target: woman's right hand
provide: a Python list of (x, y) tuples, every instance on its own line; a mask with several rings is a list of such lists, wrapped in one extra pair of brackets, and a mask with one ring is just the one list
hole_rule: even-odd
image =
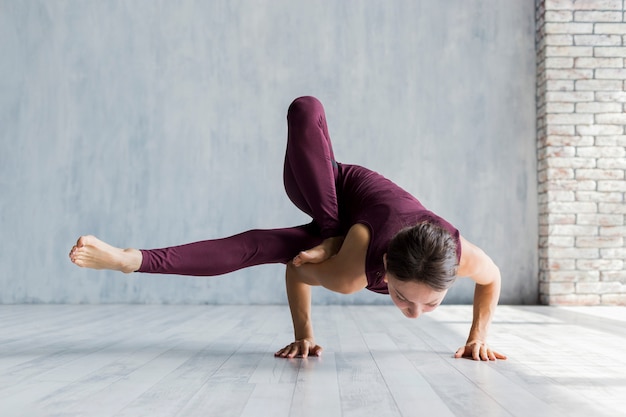
[(286, 346), (275, 353), (275, 357), (287, 358), (291, 358), (298, 357), (305, 358), (309, 356), (321, 356), (322, 351), (322, 347), (316, 344), (314, 340), (310, 338), (306, 338), (297, 340)]
[(305, 251), (300, 252), (292, 261), (294, 266), (298, 267), (304, 264), (309, 263), (315, 264), (323, 262), (338, 253), (344, 240), (343, 235), (326, 239), (319, 245)]

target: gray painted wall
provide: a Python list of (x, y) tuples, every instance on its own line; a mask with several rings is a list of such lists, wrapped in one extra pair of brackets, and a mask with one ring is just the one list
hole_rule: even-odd
[[(533, 2), (492, 0), (312, 2), (286, 0), (140, 1), (0, 1), (0, 301), (4, 303), (40, 302), (99, 303), (285, 303), (282, 265), (261, 266), (219, 278), (131, 275), (78, 269), (67, 260), (67, 253), (79, 234), (92, 233), (117, 246), (158, 247), (229, 235), (251, 228), (283, 227), (309, 221), (286, 198), (281, 181), (286, 132), (285, 113), (289, 102), (298, 95), (317, 95), (325, 104), (338, 160), (369, 166), (399, 183), (460, 229), (464, 236), (485, 249), (501, 267), (504, 282), (503, 303), (534, 303), (537, 297), (537, 217), (536, 208)], [(321, 290), (314, 294), (317, 303), (388, 303), (388, 297), (365, 292), (344, 297)], [(450, 292), (447, 302), (471, 302), (472, 284), (462, 281)]]

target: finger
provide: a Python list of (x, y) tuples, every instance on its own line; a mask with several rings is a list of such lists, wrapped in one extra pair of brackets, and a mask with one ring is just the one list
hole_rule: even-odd
[(489, 360), (493, 361), (497, 360), (497, 359), (494, 352), (490, 349), (487, 350)]
[(309, 344), (305, 342), (304, 342), (300, 345), (300, 349), (301, 357), (303, 358), (307, 358), (309, 353)]
[(275, 357), (276, 356), (284, 357), (289, 346), (286, 346), (275, 353)]
[(295, 343), (291, 345), (289, 351), (287, 355), (287, 357), (291, 358), (295, 357), (298, 353), (299, 350), (297, 344), (295, 344)]
[(475, 360), (480, 360), (480, 346), (481, 345), (477, 344), (473, 346), (472, 353), (472, 358)]
[(455, 358), (462, 358), (465, 353), (466, 348), (467, 347), (463, 346), (456, 351), (454, 355)]
[(317, 356), (317, 357), (321, 356), (323, 349), (321, 346), (317, 345), (311, 349), (311, 355)]
[(488, 353), (488, 349), (487, 347), (483, 345), (480, 349), (480, 356), (481, 360), (488, 361), (489, 359)]
[(493, 352), (496, 358), (502, 360), (506, 360), (507, 358), (508, 357), (504, 355), (494, 351), (495, 352)]

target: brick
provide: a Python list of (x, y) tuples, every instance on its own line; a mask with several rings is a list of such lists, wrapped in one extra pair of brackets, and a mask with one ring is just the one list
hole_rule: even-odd
[(595, 115), (595, 122), (599, 124), (622, 124), (622, 125), (626, 124), (626, 113), (602, 113)]
[(576, 148), (572, 146), (547, 146), (538, 151), (540, 156), (545, 157), (555, 157), (566, 158), (575, 157), (576, 153)]
[(593, 76), (593, 70), (589, 69), (575, 69), (548, 69), (544, 71), (547, 80), (590, 80)]
[(541, 282), (540, 285), (540, 292), (544, 294), (558, 295), (559, 294), (570, 294), (575, 292), (575, 284), (571, 282)]
[(609, 226), (618, 226), (623, 225), (623, 215), (607, 214), (588, 214), (582, 213), (577, 215), (577, 225), (586, 225)]
[(590, 146), (594, 144), (594, 140), (592, 136), (584, 136), (562, 135), (547, 135), (545, 141), (547, 146)]
[(549, 305), (556, 306), (588, 306), (599, 305), (601, 300), (600, 295), (594, 294), (566, 294), (564, 295), (543, 295), (541, 298), (542, 303)]
[(595, 78), (597, 79), (626, 80), (626, 68), (613, 68), (609, 69), (595, 69)]
[[(569, 22), (573, 20), (574, 15), (572, 11), (546, 11), (544, 15), (544, 22)], [(620, 20), (621, 22), (621, 17)]]
[(622, 193), (601, 193), (607, 195), (615, 195), (615, 200), (611, 201), (612, 202), (606, 201), (600, 202), (598, 209), (599, 213), (616, 214), (622, 214), (626, 215), (626, 204), (620, 202), (624, 200), (616, 198)]
[(600, 281), (600, 275), (599, 271), (548, 271), (546, 275), (548, 280), (556, 282), (596, 282)]
[(576, 126), (576, 132), (580, 135), (588, 136), (607, 135), (619, 135), (625, 132), (623, 126), (615, 125), (602, 125), (596, 124), (598, 125), (583, 126), (585, 125)]
[[(626, 103), (626, 92), (622, 91), (615, 91), (613, 92), (599, 92), (595, 93), (596, 100), (602, 102), (617, 102)], [(564, 94), (566, 93), (561, 93)]]
[(625, 306), (626, 304), (626, 294), (603, 294), (601, 297), (601, 301), (600, 301), (602, 305), (608, 305)]
[(545, 52), (546, 56), (555, 57), (559, 56), (572, 57), (592, 57), (594, 52), (593, 51), (593, 47), (585, 46), (547, 46)]
[(605, 281), (618, 281), (626, 284), (626, 270), (621, 270), (623, 271), (605, 271), (600, 274), (600, 280)]
[(590, 124), (594, 123), (594, 115), (590, 114), (570, 113), (565, 114), (548, 114), (546, 118), (547, 123), (552, 124), (563, 124), (568, 125), (572, 124), (576, 125), (583, 124)]
[[(562, 103), (552, 102), (550, 103), (546, 103), (545, 108), (545, 113), (573, 113), (575, 110), (575, 103)], [(572, 84), (572, 90), (573, 88), (573, 82)]]
[(547, 80), (544, 86), (545, 87), (544, 91), (574, 91), (574, 80)]
[(587, 283), (576, 283), (576, 293), (604, 294), (607, 293), (618, 293), (626, 290), (626, 288), (623, 288), (622, 284), (618, 282), (589, 282)]
[[(608, 192), (586, 191), (576, 191), (575, 199), (578, 201), (588, 201), (608, 203), (614, 203), (623, 201), (623, 194), (618, 192)], [(602, 213), (601, 204), (598, 211)]]
[[(576, 11), (574, 14), (574, 20), (578, 22), (622, 22), (622, 11)], [(557, 13), (565, 13), (563, 12), (554, 12)]]
[(555, 201), (566, 202), (575, 201), (575, 193), (572, 191), (568, 191), (562, 190), (560, 191), (553, 191), (549, 193), (545, 193), (538, 196), (538, 202), (548, 202)]
[(577, 156), (582, 157), (594, 158), (609, 157), (622, 157), (626, 155), (626, 150), (622, 147), (610, 147), (606, 146), (602, 147), (596, 146), (590, 147), (577, 147), (576, 152)]
[(586, 92), (546, 92), (546, 102), (591, 102), (595, 100), (594, 92), (588, 91), (590, 92), (584, 91)]
[(549, 259), (597, 259), (599, 256), (599, 249), (594, 247), (590, 248), (581, 248), (577, 247), (573, 248), (564, 248), (550, 247), (546, 249)]
[(576, 237), (576, 247), (583, 248), (612, 248), (619, 247), (623, 246), (623, 237)]
[(579, 113), (605, 113), (620, 112), (623, 106), (619, 103), (608, 103), (606, 102), (602, 103), (594, 102), (589, 103), (575, 103), (575, 111)]
[(597, 160), (597, 167), (601, 169), (617, 169), (626, 170), (626, 158), (614, 157), (616, 158), (602, 158)]
[[(544, 30), (546, 34), (590, 34), (594, 33), (594, 24), (590, 23), (553, 23), (549, 22), (544, 24)], [(611, 27), (613, 28), (607, 28), (612, 31), (608, 31), (602, 30), (597, 33), (621, 33), (619, 28)], [(613, 25), (616, 26), (621, 26), (619, 25)]]
[(549, 34), (544, 37), (543, 41), (546, 46), (573, 46), (574, 43), (572, 35), (559, 35)]
[(605, 226), (599, 228), (599, 232), (601, 236), (622, 236), (626, 235), (626, 226)]
[(574, 170), (570, 168), (549, 168), (545, 170), (545, 179), (548, 180), (573, 179), (575, 178)]
[[(621, 246), (623, 247), (603, 248), (600, 249), (600, 257), (604, 259), (620, 259), (622, 260), (626, 258), (626, 249), (621, 245), (615, 245), (617, 246)], [(619, 238), (620, 240), (623, 238)]]
[(540, 216), (540, 224), (575, 224), (576, 216), (575, 214), (559, 214), (549, 213), (544, 215)]
[(616, 135), (614, 136), (600, 136), (596, 138), (594, 142), (596, 146), (622, 146), (622, 147), (626, 146), (626, 135)]
[[(619, 80), (608, 80), (604, 79), (600, 80), (580, 79), (575, 82), (575, 91), (620, 91), (622, 87), (622, 82)], [(553, 71), (575, 71), (573, 70), (550, 70)]]
[(574, 58), (568, 57), (547, 57), (544, 62), (545, 68), (573, 68), (574, 64)]
[(545, 189), (550, 191), (555, 190), (564, 190), (585, 191), (596, 190), (597, 186), (596, 181), (590, 180), (583, 181), (571, 179), (573, 180), (559, 180), (551, 181), (545, 184), (544, 185)]
[(545, 10), (622, 10), (622, 0), (550, 0), (545, 0)]
[(595, 158), (568, 157), (559, 157), (555, 156), (550, 158), (547, 163), (548, 169), (560, 168), (561, 169), (565, 168), (574, 169), (588, 168), (587, 169), (595, 168), (597, 163)]
[[(626, 34), (626, 23), (596, 23), (595, 26), (594, 33), (599, 34), (619, 34), (621, 35)], [(556, 33), (582, 33), (583, 27), (578, 28), (581, 32), (553, 32)], [(560, 24), (553, 23), (550, 25), (558, 25)], [(575, 30), (576, 28), (572, 28), (569, 30)], [(568, 25), (567, 23), (562, 25)], [(574, 24), (568, 24), (571, 25), (576, 25)]]
[(549, 211), (555, 213), (597, 213), (597, 204), (592, 202), (549, 202), (548, 207)]
[(575, 237), (553, 236), (548, 236), (539, 238), (539, 248), (557, 247), (566, 248), (573, 247), (575, 244)]
[(545, 130), (545, 134), (548, 135), (575, 135), (575, 127), (572, 125), (548, 125)]
[[(613, 57), (611, 58), (598, 58), (580, 57), (575, 59), (575, 68), (623, 68), (623, 58), (617, 58)], [(567, 57), (562, 59), (568, 59)]]
[(620, 35), (574, 35), (574, 46), (622, 46), (622, 40)]
[(580, 270), (591, 270), (606, 271), (622, 269), (623, 265), (623, 260), (603, 259), (580, 259), (576, 261), (576, 268)]
[(599, 231), (598, 227), (593, 225), (548, 225), (548, 235), (567, 236), (582, 236), (580, 235), (590, 236), (597, 235)]
[(542, 270), (558, 271), (561, 270), (576, 270), (576, 261), (574, 260), (561, 259), (557, 260), (544, 259), (540, 259), (539, 264), (539, 268)]
[(575, 179), (580, 180), (615, 180), (624, 179), (624, 170), (594, 169), (575, 169)]
[(603, 180), (601, 181), (597, 181), (597, 190), (599, 191), (618, 192), (616, 191), (626, 192), (626, 181), (620, 180)]
[(626, 57), (626, 47), (594, 47), (594, 57)]

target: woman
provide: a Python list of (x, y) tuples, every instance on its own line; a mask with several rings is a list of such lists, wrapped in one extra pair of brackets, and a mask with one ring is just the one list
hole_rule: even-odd
[(300, 97), (291, 104), (288, 111), (288, 139), (284, 169), (284, 183), (287, 194), (295, 205), (313, 218), (313, 222), (307, 225), (282, 229), (248, 231), (225, 239), (209, 240), (164, 249), (144, 250), (114, 248), (92, 236), (80, 237), (70, 253), (71, 261), (81, 267), (117, 270), (127, 273), (135, 272), (206, 276), (220, 275), (250, 266), (269, 263), (286, 263), (286, 288), (294, 329), (295, 341), (276, 352), (276, 356), (289, 358), (321, 355), (322, 348), (315, 342), (311, 319), (311, 286), (322, 286), (332, 291), (347, 294), (365, 289), (389, 295), (396, 306), (409, 318), (417, 318), (423, 313), (434, 310), (442, 301), (457, 275), (471, 277), (476, 283), (473, 321), (467, 343), (455, 353), (455, 357), (470, 357), (476, 360), (506, 359), (502, 355), (490, 349), (486, 343), (487, 332), (499, 298), (500, 288), (500, 274), (498, 268), (484, 252), (460, 236), (454, 227), (422, 206), (419, 201), (390, 181), (376, 173), (355, 165), (340, 164), (335, 161), (322, 104), (313, 97)]

